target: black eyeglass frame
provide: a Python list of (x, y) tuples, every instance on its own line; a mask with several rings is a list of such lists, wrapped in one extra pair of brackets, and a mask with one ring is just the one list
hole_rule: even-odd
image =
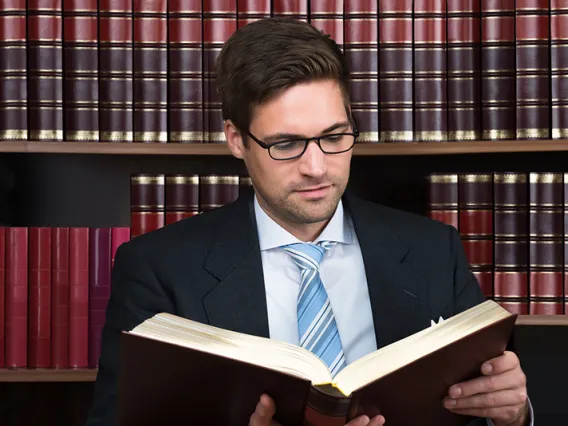
[[(272, 143), (269, 144), (260, 140), (247, 130), (246, 132), (249, 137), (255, 141), (258, 145), (267, 150), (271, 158), (277, 161), (283, 161), (295, 159), (301, 157), (305, 152), (310, 141), (316, 141), (317, 144), (322, 152), (329, 155), (341, 154), (347, 152), (352, 149), (360, 133), (357, 128), (354, 126), (353, 132), (330, 133), (319, 136), (307, 138), (302, 138), (285, 140)], [(328, 152), (323, 149), (321, 145), (321, 138), (332, 137), (333, 136), (354, 136), (353, 143), (349, 148), (344, 150), (335, 152)], [(293, 142), (297, 142), (299, 141), (304, 141), (304, 147), (302, 152), (292, 157), (284, 158), (275, 158), (271, 153), (270, 148), (282, 144)]]

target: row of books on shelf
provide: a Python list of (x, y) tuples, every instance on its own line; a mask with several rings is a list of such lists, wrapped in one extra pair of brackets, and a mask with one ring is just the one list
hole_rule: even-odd
[(493, 172), (489, 173), (433, 173), (427, 176), (428, 186), (428, 205), (427, 214), (432, 218), (453, 226), (459, 231), (468, 261), (485, 295), (498, 301), (510, 311), (521, 314), (568, 314), (568, 173), (520, 172)]
[(105, 319), (105, 310), (110, 295), (112, 267), (117, 248), (131, 237), (129, 227), (100, 228), (56, 227), (0, 227), (0, 368), (97, 368), (101, 348), (101, 334)]
[(0, 25), (4, 30), (0, 39), (0, 139), (22, 140), (217, 143), (224, 142), (221, 108), (215, 85), (215, 61), (224, 43), (237, 28), (263, 17), (285, 15), (309, 22), (335, 39), (344, 51), (350, 71), (349, 85), (353, 114), (363, 142), (382, 142), (568, 138), (567, 82), (568, 78), (568, 5), (560, 1), (517, 3), (513, 0), (476, 2), (387, 0), (375, 1), (312, 1), (194, 2), (85, 0), (80, 2), (8, 0), (0, 11)]

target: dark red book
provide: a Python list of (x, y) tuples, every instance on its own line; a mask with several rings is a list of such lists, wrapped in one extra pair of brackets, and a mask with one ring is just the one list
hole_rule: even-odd
[(130, 188), (131, 200), (131, 238), (154, 230), (163, 227), (165, 223), (165, 178), (164, 174), (136, 174), (131, 176), (131, 184)]
[(239, 195), (239, 175), (201, 175), (199, 181), (199, 192), (200, 212), (205, 212), (217, 208), (235, 201)]
[(70, 274), (69, 259), (71, 251), (75, 249), (70, 246), (69, 232), (69, 228), (65, 227), (55, 227), (51, 229), (52, 233), (52, 286), (51, 290), (52, 294), (52, 312), (51, 335), (52, 339), (51, 354), (51, 359), (52, 367), (59, 368), (65, 368), (69, 367), (69, 345), (70, 335), (69, 331), (70, 315), (70, 287), (69, 282)]
[(271, 0), (237, 0), (237, 28), (239, 28), (257, 20), (269, 17), (271, 16)]
[(26, 42), (27, 37), (26, 12), (26, 0), (4, 0), (0, 12), (0, 140), (27, 140), (28, 136), (27, 103), (27, 65)]
[(5, 315), (6, 317), (5, 296), (6, 262), (6, 227), (0, 227), (0, 368), (5, 368)]
[(170, 224), (195, 215), (199, 214), (199, 175), (195, 174), (174, 174), (165, 176), (165, 225)]
[(308, 20), (308, 0), (272, 0), (272, 10), (273, 16), (285, 16), (293, 18), (299, 20), (307, 22)]
[(379, 4), (379, 85), (380, 107), (380, 142), (406, 142), (414, 140), (414, 104), (413, 55), (414, 37), (413, 0), (381, 0)]
[(101, 336), (103, 327), (105, 323), (106, 307), (110, 296), (111, 282), (111, 252), (112, 248), (111, 241), (111, 228), (89, 228), (89, 368), (97, 368), (101, 350)]
[(554, 139), (561, 139), (568, 138), (568, 90), (565, 82), (568, 81), (568, 3), (564, 0), (550, 0), (550, 28), (551, 84), (552, 123), (551, 136)]
[(126, 227), (112, 227), (111, 230), (111, 270), (114, 265), (115, 256), (118, 249), (122, 244), (130, 240), (130, 228)]
[(69, 349), (69, 366), (72, 368), (84, 368), (89, 366), (89, 278), (90, 274), (89, 269), (89, 229), (84, 227), (75, 227), (69, 229)]
[(28, 314), (28, 367), (37, 368), (46, 368), (51, 367), (51, 253), (51, 228), (45, 227), (29, 227), (29, 282), (28, 295), (29, 299)]
[(29, 299), (28, 292), (28, 227), (7, 227), (5, 233), (5, 250), (6, 254), (5, 267), (6, 274), (5, 279), (5, 366), (10, 368), (19, 367), (27, 367), (28, 355), (28, 303)]
[(459, 231), (458, 199), (458, 174), (454, 173), (432, 173), (427, 176), (428, 192), (428, 211), (427, 213), (430, 218), (452, 226)]
[(325, 34), (329, 34), (342, 49), (344, 40), (344, 30), (343, 25), (344, 21), (343, 17), (344, 9), (344, 0), (328, 0), (324, 1), (309, 1), (309, 16), (310, 24), (320, 30)]

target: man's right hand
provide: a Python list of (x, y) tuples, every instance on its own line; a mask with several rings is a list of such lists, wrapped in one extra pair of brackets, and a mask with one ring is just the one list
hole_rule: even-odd
[[(249, 426), (281, 426), (280, 424), (272, 419), (275, 413), (276, 409), (274, 401), (270, 396), (263, 394), (260, 399), (256, 407), (255, 411), (252, 415), (249, 422)], [(385, 424), (385, 419), (381, 414), (370, 419), (366, 416), (360, 416), (352, 420), (344, 426), (380, 426)]]

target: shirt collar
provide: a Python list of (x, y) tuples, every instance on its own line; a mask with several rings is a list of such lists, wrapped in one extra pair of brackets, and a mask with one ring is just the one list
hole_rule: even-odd
[[(263, 209), (258, 202), (256, 194), (254, 196), (254, 206), (260, 246), (261, 251), (267, 250), (283, 246), (288, 244), (302, 242), (284, 229), (271, 218)], [(315, 241), (316, 243), (323, 240), (346, 244), (352, 244), (353, 238), (352, 234), (353, 230), (351, 222), (344, 210), (342, 201), (340, 200), (332, 218)]]

